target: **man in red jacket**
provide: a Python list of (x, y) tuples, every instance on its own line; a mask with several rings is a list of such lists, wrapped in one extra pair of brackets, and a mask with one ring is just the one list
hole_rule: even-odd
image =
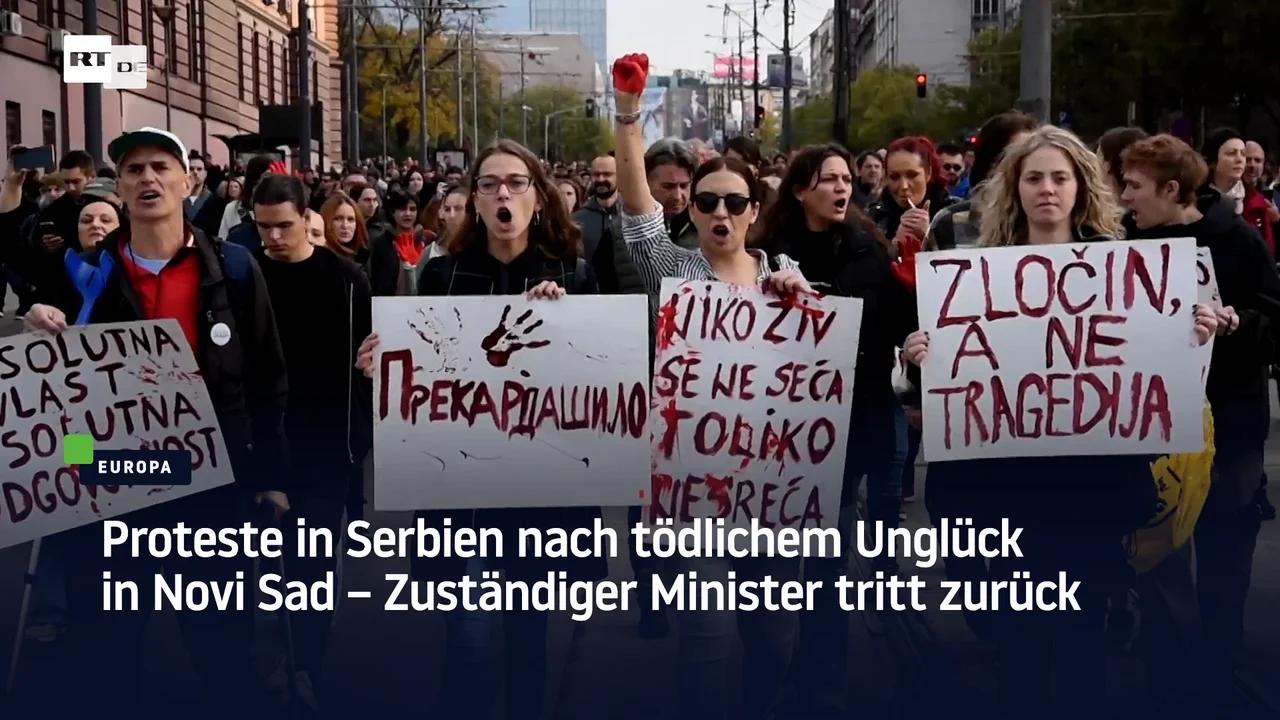
[(1259, 143), (1249, 140), (1246, 144), (1246, 167), (1243, 179), (1246, 191), (1242, 216), (1249, 224), (1257, 229), (1262, 236), (1273, 258), (1275, 257), (1274, 225), (1280, 221), (1280, 212), (1273, 201), (1268, 199), (1259, 188), (1259, 182), (1265, 166), (1265, 151)]

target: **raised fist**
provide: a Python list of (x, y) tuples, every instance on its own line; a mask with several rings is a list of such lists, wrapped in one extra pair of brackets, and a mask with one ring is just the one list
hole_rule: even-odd
[(639, 95), (643, 93), (646, 84), (649, 65), (649, 60), (646, 54), (629, 54), (617, 59), (613, 66), (613, 73), (614, 87), (618, 92)]

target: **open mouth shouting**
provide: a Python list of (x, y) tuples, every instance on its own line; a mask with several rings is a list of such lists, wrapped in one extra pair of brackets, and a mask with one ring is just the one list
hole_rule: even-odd
[(138, 201), (143, 204), (149, 204), (157, 202), (161, 196), (160, 192), (156, 190), (145, 190), (138, 194)]
[(496, 217), (500, 224), (508, 224), (512, 221), (513, 217), (511, 210), (506, 207), (499, 207), (496, 213)]
[(727, 243), (731, 236), (731, 229), (726, 223), (716, 223), (710, 227), (710, 233), (718, 244), (723, 244)]

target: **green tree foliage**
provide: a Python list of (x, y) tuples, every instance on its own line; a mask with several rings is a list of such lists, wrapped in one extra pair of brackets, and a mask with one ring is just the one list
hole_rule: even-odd
[[(387, 152), (394, 157), (418, 156), (420, 152), (420, 80), (425, 67), (419, 51), (418, 17), (409, 11), (396, 14), (371, 12), (360, 17), (359, 63), (361, 147), (363, 157), (381, 155), (383, 145), (383, 90), (386, 98)], [(458, 124), (458, 27), (446, 27), (438, 10), (426, 17), (427, 51), (427, 127), (432, 148), (461, 146)], [(468, 36), (464, 32), (462, 55), (464, 129), (469, 143), (472, 133), (472, 67), (478, 70), (477, 87), (480, 129), (478, 144), (482, 147), (491, 139), (497, 127), (498, 69), (484, 60), (482, 53), (474, 56), (470, 49)]]

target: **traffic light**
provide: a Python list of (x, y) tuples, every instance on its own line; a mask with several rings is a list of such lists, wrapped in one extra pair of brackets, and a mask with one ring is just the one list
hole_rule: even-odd
[(760, 105), (755, 106), (754, 127), (758, 128), (763, 125), (765, 117), (765, 108)]
[(915, 78), (917, 97), (923, 99), (927, 97), (928, 77), (926, 73), (918, 73)]
[(594, 98), (588, 97), (585, 103), (585, 114), (587, 118), (592, 119), (596, 118), (596, 104)]

